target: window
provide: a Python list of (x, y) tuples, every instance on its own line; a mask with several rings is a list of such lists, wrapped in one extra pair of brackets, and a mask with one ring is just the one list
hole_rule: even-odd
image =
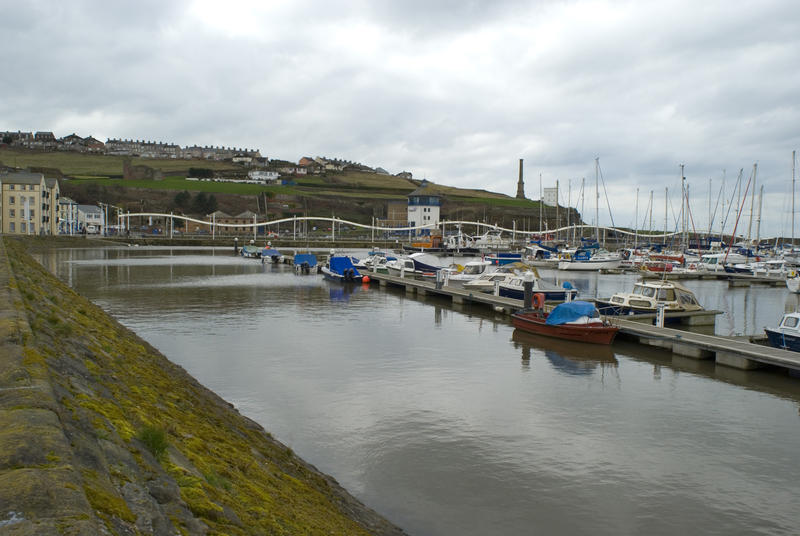
[(10, 208), (9, 213), (10, 218), (14, 218), (15, 216), (15, 209), (11, 209)]
[(798, 324), (798, 318), (796, 317), (788, 316), (790, 317), (786, 317), (783, 323), (784, 328), (785, 327), (796, 327)]
[(15, 204), (15, 196), (10, 196), (9, 199), (9, 204)]
[(15, 189), (15, 185), (14, 184), (10, 184), (9, 186), (9, 190), (13, 190)]
[(10, 222), (9, 227), (10, 232), (15, 232), (15, 224), (14, 222)]
[(26, 232), (26, 223), (22, 222), (20, 226), (20, 229), (22, 233)]
[(29, 219), (32, 220), (35, 218), (35, 210), (31, 209), (29, 212)]

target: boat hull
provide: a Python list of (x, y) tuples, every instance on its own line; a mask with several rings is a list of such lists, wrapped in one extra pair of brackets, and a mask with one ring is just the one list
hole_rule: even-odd
[[(547, 290), (533, 289), (532, 294), (538, 294), (540, 293), (545, 295), (545, 301), (566, 301), (568, 293), (571, 299), (575, 299), (577, 295), (577, 290), (573, 289), (551, 290)], [(499, 290), (499, 296), (522, 300), (524, 299), (524, 290), (519, 290), (514, 288), (510, 288), (500, 285)]]
[(605, 325), (572, 325), (568, 324), (554, 325), (546, 324), (547, 315), (537, 312), (520, 312), (512, 315), (512, 323), (514, 327), (527, 332), (567, 340), (595, 344), (608, 345), (612, 343), (619, 329), (618, 327)]
[(800, 336), (795, 335), (782, 332), (782, 331), (769, 328), (765, 328), (765, 329), (770, 345), (777, 348), (800, 352)]

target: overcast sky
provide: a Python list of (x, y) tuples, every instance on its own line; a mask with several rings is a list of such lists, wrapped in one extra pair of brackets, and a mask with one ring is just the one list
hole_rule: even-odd
[[(595, 157), (599, 160), (607, 195), (600, 190), (600, 224), (610, 224), (609, 203), (615, 224), (633, 226), (638, 188), (638, 227), (649, 227), (649, 197), (654, 190), (653, 226), (664, 226), (665, 187), (670, 189), (670, 227), (680, 206), (680, 163), (684, 164), (696, 227), (708, 227), (710, 205), (729, 205), (740, 168), (745, 186), (757, 162), (756, 191), (764, 186), (761, 235), (791, 234), (792, 149), (800, 149), (800, 6), (795, 0), (719, 1), (473, 1), (469, 0), (277, 1), (0, 1), (0, 31), (4, 45), (0, 86), (0, 130), (50, 130), (60, 137), (74, 132), (104, 140), (109, 137), (260, 149), (264, 156), (296, 161), (303, 156), (339, 157), (397, 173), (404, 170), (441, 184), (515, 194), (519, 159), (524, 158), (526, 196), (537, 199), (540, 187), (560, 186), (562, 203), (580, 207), (579, 186), (585, 176), (584, 220), (594, 224)], [(749, 224), (749, 200), (739, 228)], [(727, 193), (720, 195), (724, 175)]]

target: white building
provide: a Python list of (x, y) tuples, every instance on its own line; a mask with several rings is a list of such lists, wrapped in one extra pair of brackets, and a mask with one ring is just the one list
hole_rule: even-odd
[(101, 207), (93, 205), (77, 205), (78, 219), (78, 227), (81, 232), (85, 232), (89, 234), (97, 234), (101, 233), (104, 227), (104, 216)]
[[(434, 229), (439, 225), (441, 200), (440, 196), (433, 191), (429, 183), (424, 179), (419, 187), (414, 191), (408, 195), (408, 226), (412, 227), (415, 226), (430, 225), (430, 229)], [(419, 229), (416, 234), (424, 234), (427, 230)]]
[(253, 170), (248, 172), (249, 179), (265, 183), (272, 183), (276, 182), (279, 178), (279, 173), (275, 171)]
[(78, 234), (80, 231), (79, 223), (78, 204), (70, 198), (66, 197), (61, 197), (59, 201), (57, 221), (57, 232), (60, 234)]
[(545, 204), (549, 206), (557, 206), (558, 202), (558, 187), (554, 188), (543, 188), (543, 195), (542, 199)]

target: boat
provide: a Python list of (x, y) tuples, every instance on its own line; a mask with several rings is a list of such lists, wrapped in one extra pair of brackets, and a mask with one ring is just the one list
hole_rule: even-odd
[(700, 311), (705, 310), (698, 302), (693, 292), (679, 283), (671, 280), (643, 280), (635, 283), (632, 293), (617, 293), (607, 299), (596, 299), (595, 302), (602, 315), (626, 315), (648, 313), (657, 313), (659, 305), (663, 304), (666, 313)]
[(789, 291), (793, 293), (800, 294), (800, 274), (795, 270), (793, 270), (788, 273), (786, 280), (786, 285)]
[(243, 245), (240, 251), (241, 256), (247, 258), (261, 258), (261, 248), (255, 245), (251, 242), (250, 244)]
[(260, 255), (263, 264), (265, 259), (269, 259), (274, 263), (280, 262), (282, 255), (277, 249), (267, 246), (261, 250)]
[(778, 327), (774, 328), (764, 328), (770, 345), (774, 347), (793, 351), (800, 352), (800, 312), (791, 312), (784, 315)]
[(536, 310), (520, 311), (512, 315), (512, 323), (515, 328), (532, 333), (568, 340), (596, 344), (608, 345), (613, 341), (619, 329), (600, 317), (599, 311), (592, 303), (578, 300), (557, 305), (549, 314), (540, 309)]
[(363, 275), (359, 273), (357, 268), (353, 264), (350, 256), (332, 256), (326, 264), (320, 269), (325, 279), (341, 283), (362, 283)]
[(509, 239), (502, 237), (502, 230), (490, 230), (482, 235), (475, 237), (472, 246), (483, 252), (490, 251), (504, 250), (510, 248), (511, 242)]
[(493, 293), (496, 286), (504, 281), (509, 280), (519, 275), (513, 270), (502, 268), (493, 272), (486, 272), (474, 279), (463, 283), (464, 290), (479, 292)]
[[(569, 282), (564, 282), (561, 287), (555, 284), (543, 280), (535, 270), (530, 271), (533, 275), (532, 288), (533, 293), (541, 293), (546, 301), (572, 301), (577, 296), (578, 292)], [(516, 275), (499, 283), (499, 295), (520, 300), (524, 299), (524, 292), (525, 274), (520, 275)]]
[(310, 253), (304, 253), (300, 254), (295, 254), (293, 261), (296, 273), (301, 274), (308, 274), (313, 271), (316, 272), (317, 266), (317, 259), (315, 255)]
[(594, 271), (610, 269), (616, 269), (621, 266), (622, 260), (620, 255), (600, 250), (594, 252), (590, 249), (586, 248), (576, 250), (575, 254), (569, 259), (559, 261), (558, 266), (558, 270), (571, 270)]
[(485, 256), (484, 259), (489, 261), (492, 264), (496, 266), (501, 266), (509, 264), (518, 262), (522, 262), (522, 253), (500, 252), (495, 253), (491, 254)]
[(372, 271), (385, 274), (389, 273), (387, 266), (387, 262), (397, 260), (396, 257), (387, 254), (383, 252), (371, 252), (366, 258), (355, 264), (356, 267), (364, 271), (368, 272)]
[(491, 262), (487, 260), (477, 260), (466, 262), (461, 270), (448, 276), (448, 284), (458, 286), (474, 280), (486, 273), (490, 273), (495, 271)]

